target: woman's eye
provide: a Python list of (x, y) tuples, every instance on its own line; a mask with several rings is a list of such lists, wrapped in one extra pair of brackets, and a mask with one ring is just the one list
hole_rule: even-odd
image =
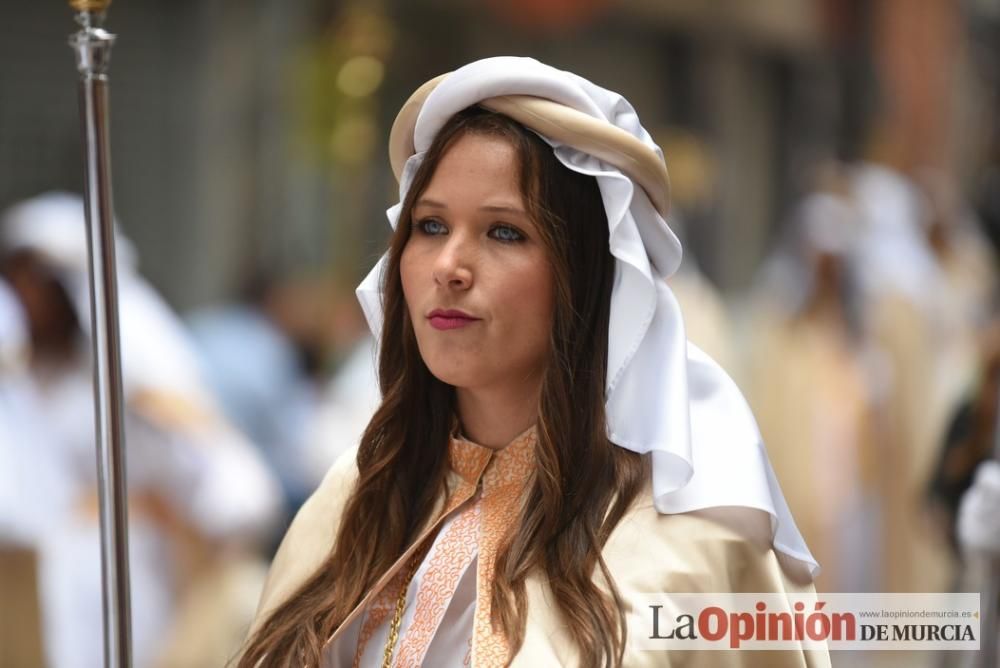
[(504, 225), (500, 225), (493, 227), (490, 231), (490, 235), (498, 241), (511, 243), (524, 240), (524, 235), (516, 229), (512, 227)]
[(416, 225), (421, 232), (428, 235), (437, 235), (446, 233), (446, 227), (440, 221), (433, 219), (425, 219), (420, 221)]

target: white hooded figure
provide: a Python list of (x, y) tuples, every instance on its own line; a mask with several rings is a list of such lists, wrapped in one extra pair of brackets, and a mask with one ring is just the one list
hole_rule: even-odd
[(62, 484), (60, 474), (46, 427), (46, 419), (33, 392), (27, 367), (29, 349), (27, 316), (10, 285), (0, 277), (0, 593), (0, 666), (34, 666), (42, 664), (41, 623), (38, 602), (38, 541), (52, 520), (67, 511), (66, 485)]
[(745, 387), (773, 463), (802, 532), (825, 570), (819, 583), (829, 591), (878, 591), (881, 573), (876, 476), (880, 391), (885, 382), (880, 376), (879, 357), (864, 336), (858, 317), (854, 269), (850, 262), (857, 236), (857, 213), (844, 192), (840, 169), (833, 166), (817, 188), (798, 203), (785, 231), (786, 237), (765, 263), (751, 293)]
[(995, 559), (1000, 557), (1000, 461), (985, 461), (978, 467), (973, 484), (963, 497), (958, 518), (958, 535), (963, 549), (971, 553), (985, 554)]
[(889, 565), (883, 587), (888, 591), (936, 591), (946, 587), (952, 567), (946, 547), (935, 540), (934, 530), (913, 509), (933, 471), (950, 414), (968, 386), (975, 359), (966, 343), (968, 323), (957, 306), (960, 302), (925, 234), (931, 210), (925, 197), (910, 177), (883, 165), (863, 164), (853, 167), (849, 193), (858, 213), (859, 237), (854, 256), (859, 277), (866, 336), (877, 349), (885, 372), (885, 432), (880, 438), (880, 460), (889, 463), (880, 483), (882, 489), (885, 560)]
[(33, 392), (27, 367), (29, 350), (27, 317), (17, 297), (7, 282), (0, 278), (0, 544), (34, 548), (40, 532), (51, 518), (65, 509), (67, 499), (52, 452), (45, 417)]
[[(136, 667), (155, 665), (175, 619), (183, 587), (207, 556), (227, 546), (253, 540), (278, 516), (280, 500), (277, 484), (246, 439), (221, 419), (201, 381), (197, 364), (179, 323), (166, 304), (135, 270), (135, 252), (125, 239), (117, 241), (125, 413), (126, 460), (130, 502), (129, 523), (133, 647)], [(32, 346), (29, 375), (49, 436), (44, 445), (66, 502), (37, 532), (40, 588), (46, 656), (50, 666), (96, 668), (103, 665), (101, 583), (87, 257), (83, 200), (70, 194), (51, 193), (14, 206), (2, 216), (3, 270), (27, 313)], [(26, 433), (14, 448), (30, 449)]]

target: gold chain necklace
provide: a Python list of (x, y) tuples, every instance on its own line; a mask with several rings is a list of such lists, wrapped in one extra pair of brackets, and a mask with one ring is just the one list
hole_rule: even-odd
[(431, 537), (427, 537), (424, 545), (411, 556), (412, 562), (407, 572), (396, 602), (396, 606), (391, 623), (383, 657), (382, 668), (391, 668), (393, 652), (398, 639), (401, 622), (405, 607), (409, 586), (419, 567), (430, 548), (433, 541)]

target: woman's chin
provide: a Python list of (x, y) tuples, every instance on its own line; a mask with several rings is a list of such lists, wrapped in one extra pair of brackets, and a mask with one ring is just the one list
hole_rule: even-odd
[(443, 355), (443, 359), (432, 360), (428, 362), (425, 358), (425, 363), (433, 376), (442, 382), (458, 389), (472, 389), (491, 385), (498, 375), (496, 369), (482, 363), (481, 355), (471, 355), (467, 356), (452, 352), (451, 354)]
[(477, 379), (475, 374), (466, 369), (459, 370), (452, 368), (439, 369), (433, 366), (429, 366), (432, 375), (440, 381), (457, 389), (464, 389), (471, 388), (480, 384)]

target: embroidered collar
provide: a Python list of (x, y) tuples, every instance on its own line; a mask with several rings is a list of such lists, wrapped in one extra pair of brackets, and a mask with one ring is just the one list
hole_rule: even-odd
[(482, 482), (484, 494), (489, 494), (498, 489), (512, 485), (522, 485), (526, 483), (534, 468), (537, 439), (537, 428), (534, 425), (513, 439), (508, 445), (500, 449), (489, 448), (475, 443), (457, 435), (450, 437), (449, 452), (451, 468), (468, 484), (475, 486)]

